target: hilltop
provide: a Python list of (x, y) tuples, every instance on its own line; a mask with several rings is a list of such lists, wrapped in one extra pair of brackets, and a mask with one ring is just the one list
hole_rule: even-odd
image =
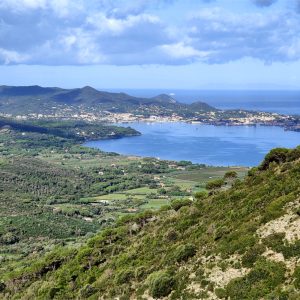
[(300, 299), (300, 266), (299, 261), (300, 249), (299, 212), (300, 149), (273, 149), (259, 167), (251, 169), (244, 180), (236, 179), (234, 172), (227, 173), (222, 180), (218, 179), (207, 185), (208, 192), (197, 192), (193, 200), (176, 200), (161, 208), (159, 212), (147, 211), (137, 215), (125, 216), (115, 225), (97, 234), (81, 247), (63, 247), (57, 248), (37, 261), (28, 260), (25, 266), (20, 266), (2, 276), (2, 294), (5, 299), (27, 299), (194, 299)]
[[(57, 105), (86, 108), (96, 108), (109, 111), (128, 112), (137, 109), (141, 106), (149, 107), (150, 106), (155, 106), (174, 109), (177, 108), (187, 108), (187, 106), (178, 102), (169, 95), (163, 94), (150, 98), (135, 97), (124, 93), (112, 93), (103, 91), (99, 91), (89, 86), (81, 88), (69, 89), (65, 89), (53, 87), (27, 86), (0, 86), (0, 108), (2, 112), (17, 114), (32, 113), (44, 113), (45, 109), (49, 111), (55, 111)], [(212, 111), (216, 109), (204, 104), (203, 108)]]
[(123, 93), (115, 93), (100, 91), (88, 86), (82, 88), (66, 89), (54, 87), (26, 86), (0, 86), (0, 115), (7, 117), (17, 117), (20, 119), (31, 119), (80, 120), (91, 122), (97, 122), (101, 121), (113, 123), (138, 121), (165, 122), (173, 121), (196, 122), (204, 124), (237, 126), (244, 125), (254, 125), (261, 124), (271, 126), (281, 126), (288, 130), (300, 131), (300, 120), (299, 116), (295, 116), (281, 115), (274, 113), (240, 110), (221, 110), (211, 106), (205, 102), (199, 101), (189, 104), (181, 103), (177, 101), (172, 96), (165, 94), (161, 94), (151, 98), (136, 97)]

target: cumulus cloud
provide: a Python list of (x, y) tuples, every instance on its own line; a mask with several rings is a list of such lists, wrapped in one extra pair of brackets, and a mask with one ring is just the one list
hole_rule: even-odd
[(270, 63), (274, 61), (287, 61), (300, 59), (299, 43), (300, 39), (300, 19), (292, 12), (275, 12), (253, 13), (237, 14), (217, 8), (215, 9), (203, 10), (193, 15), (189, 23), (191, 27), (189, 35), (191, 46), (200, 51), (211, 51), (207, 61), (214, 63), (221, 63), (245, 57), (250, 57), (257, 58), (266, 62)]
[(26, 55), (23, 55), (15, 51), (11, 51), (1, 48), (0, 49), (0, 60), (4, 62), (3, 63), (7, 65), (7, 64), (16, 63), (21, 63), (25, 62), (30, 58)]
[(178, 43), (172, 44), (168, 44), (160, 46), (160, 48), (172, 61), (172, 59), (176, 61), (180, 60), (189, 61), (187, 60), (194, 61), (196, 60), (204, 62), (207, 59), (211, 53), (208, 51), (200, 51), (196, 49), (189, 45), (185, 45), (184, 43), (180, 42)]
[[(86, 64), (111, 64), (120, 65), (143, 64), (186, 64), (198, 61), (209, 63), (223, 63), (245, 57), (252, 57), (260, 59), (266, 62), (280, 61), (300, 60), (300, 20), (295, 11), (268, 11), (239, 14), (216, 7), (211, 7), (194, 12), (192, 16), (183, 20), (179, 27), (176, 23), (168, 24), (167, 20), (163, 20), (154, 12), (164, 10), (176, 0), (142, 0), (136, 1), (114, 0), (92, 0), (88, 2), (83, 0), (0, 0), (0, 64), (45, 64), (49, 65)], [(271, 0), (255, 0), (256, 4), (262, 6), (271, 5)]]

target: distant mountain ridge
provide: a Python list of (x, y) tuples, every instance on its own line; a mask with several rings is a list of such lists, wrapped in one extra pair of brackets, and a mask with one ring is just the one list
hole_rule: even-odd
[(205, 103), (200, 102), (194, 103), (190, 105), (177, 102), (174, 98), (167, 94), (163, 94), (150, 98), (136, 97), (123, 93), (115, 93), (97, 90), (90, 86), (86, 86), (82, 88), (66, 89), (55, 87), (43, 87), (36, 85), (32, 86), (0, 86), (0, 112), (17, 114), (26, 113), (40, 113), (57, 105), (92, 107), (96, 107), (103, 110), (125, 112), (131, 112), (136, 109), (153, 106), (175, 110), (180, 110), (198, 109), (206, 111), (215, 111), (216, 109)]

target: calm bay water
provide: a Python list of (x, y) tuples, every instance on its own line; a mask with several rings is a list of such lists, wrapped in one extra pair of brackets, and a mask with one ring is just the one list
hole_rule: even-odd
[(128, 125), (141, 132), (142, 136), (124, 138), (115, 140), (109, 140), (93, 141), (86, 143), (86, 146), (97, 148), (106, 151), (129, 155), (136, 155), (146, 157), (158, 157), (162, 159), (177, 160), (187, 160), (197, 163), (203, 163), (209, 165), (227, 166), (231, 165), (240, 166), (254, 166), (260, 163), (267, 152), (271, 149), (277, 147), (294, 147), (300, 144), (300, 133), (288, 131), (284, 131), (281, 127), (247, 126), (237, 126), (233, 127), (178, 123), (141, 123), (135, 122)]

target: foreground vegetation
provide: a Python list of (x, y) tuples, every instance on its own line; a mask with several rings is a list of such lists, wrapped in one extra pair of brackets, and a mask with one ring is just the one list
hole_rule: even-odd
[(240, 169), (210, 168), (185, 162), (169, 162), (152, 159), (130, 158), (97, 151), (78, 146), (73, 139), (46, 133), (24, 132), (6, 127), (1, 132), (1, 207), (0, 242), (1, 248), (0, 297), (6, 299), (139, 299), (155, 298), (186, 299), (299, 299), (300, 295), (300, 215), (299, 211), (300, 149), (276, 149), (270, 152), (260, 166), (249, 170), (245, 179), (241, 180), (244, 170)]
[[(0, 291), (6, 294), (9, 288), (7, 282), (15, 271), (19, 272), (42, 257), (71, 256), (93, 236), (100, 230), (113, 227), (120, 218), (145, 213), (149, 210), (156, 211), (165, 205), (181, 206), (181, 201), (190, 203), (195, 194), (205, 190), (208, 181), (223, 177), (229, 170), (236, 172), (242, 178), (246, 170), (242, 168), (209, 168), (202, 165), (193, 165), (188, 162), (174, 162), (162, 161), (150, 158), (125, 157), (112, 153), (107, 153), (79, 146), (85, 139), (102, 138), (139, 134), (130, 128), (124, 128), (79, 122), (51, 122), (47, 121), (19, 122), (14, 120), (0, 119), (0, 200), (1, 205), (0, 220)], [(4, 297), (18, 297), (16, 290), (12, 290)], [(54, 270), (62, 263), (55, 264), (50, 269)], [(52, 296), (40, 295), (42, 299)], [(48, 273), (49, 264), (44, 272)], [(134, 224), (132, 234), (136, 230)]]
[[(57, 247), (47, 255), (36, 261), (28, 259), (26, 263), (2, 275), (2, 298), (26, 299), (139, 299), (167, 297), (171, 299), (299, 299), (300, 295), (300, 272), (299, 259), (300, 249), (299, 212), (300, 148), (292, 150), (276, 149), (270, 153), (260, 167), (251, 169), (244, 181), (236, 179), (236, 173), (230, 172), (225, 175), (222, 185), (209, 185), (210, 192), (199, 192), (195, 194), (195, 200), (174, 200), (168, 205), (161, 207), (158, 212), (148, 211), (133, 215), (126, 215), (113, 226), (101, 231), (80, 247)], [(231, 189), (223, 186), (231, 180)]]

